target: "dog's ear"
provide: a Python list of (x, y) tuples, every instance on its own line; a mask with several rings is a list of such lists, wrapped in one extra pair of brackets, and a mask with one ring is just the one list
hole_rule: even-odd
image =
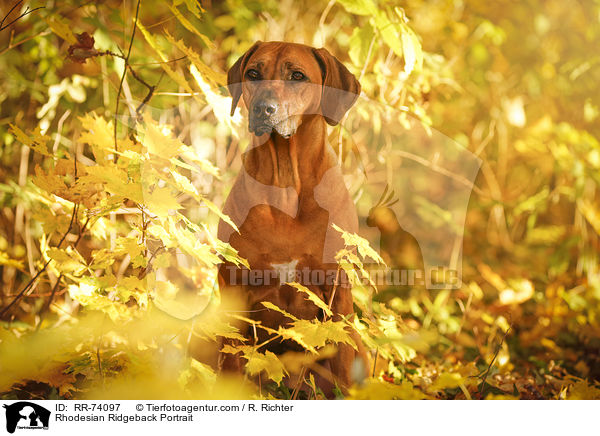
[(354, 103), (360, 94), (361, 88), (360, 84), (353, 74), (340, 62), (325, 49), (312, 49), (315, 57), (321, 68), (323, 80), (323, 90), (321, 100), (321, 110), (324, 117), (330, 125), (337, 125), (341, 119)]
[(251, 56), (257, 49), (262, 42), (258, 40), (245, 54), (240, 57), (228, 71), (227, 82), (228, 89), (232, 97), (231, 116), (233, 116), (242, 93), (242, 88), (241, 84), (243, 77), (242, 75), (248, 61)]

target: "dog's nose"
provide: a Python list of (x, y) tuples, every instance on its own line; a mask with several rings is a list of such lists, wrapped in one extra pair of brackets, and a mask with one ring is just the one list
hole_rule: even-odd
[(254, 104), (252, 109), (255, 115), (264, 118), (268, 118), (274, 116), (278, 109), (278, 105), (276, 101), (271, 99), (264, 99), (260, 100)]

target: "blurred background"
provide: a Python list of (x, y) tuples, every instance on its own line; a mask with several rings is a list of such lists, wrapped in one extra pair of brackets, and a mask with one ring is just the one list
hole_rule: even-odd
[[(360, 318), (355, 325), (376, 357), (373, 378), (352, 390), (353, 398), (600, 398), (600, 195), (600, 53), (600, 3), (596, 1), (527, 0), (518, 2), (349, 0), (315, 1), (107, 1), (97, 2), (51, 1), (6, 1), (0, 7), (0, 223), (0, 391), (3, 398), (215, 397), (286, 396), (275, 389), (267, 393), (246, 379), (243, 390), (188, 356), (187, 345), (193, 336), (212, 338), (229, 330), (216, 322), (209, 328), (187, 308), (214, 302), (214, 273), (219, 256), (236, 256), (214, 238), (220, 211), (249, 140), (241, 113), (230, 119), (225, 73), (255, 41), (281, 40), (328, 48), (361, 81), (362, 97), (342, 124), (329, 133), (360, 215), (361, 233), (392, 268), (444, 267), (459, 272), (460, 280), (440, 289), (406, 285), (356, 286), (355, 301)], [(261, 369), (277, 383), (278, 364), (272, 362)], [(188, 260), (171, 250), (180, 246)], [(149, 126), (135, 127), (143, 117)]]

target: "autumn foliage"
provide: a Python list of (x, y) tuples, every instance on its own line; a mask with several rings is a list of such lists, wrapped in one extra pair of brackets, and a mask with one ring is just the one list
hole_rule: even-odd
[[(98, 3), (64, 2), (31, 12), (0, 31), (0, 276), (0, 394), (2, 398), (323, 398), (313, 379), (307, 377), (308, 391), (299, 392), (280, 383), (287, 374), (300, 372), (335, 352), (336, 343), (354, 344), (348, 330), (355, 329), (373, 355), (372, 377), (357, 381), (346, 399), (600, 399), (600, 138), (599, 64), (595, 54), (600, 43), (599, 4), (534, 0), (505, 6), (479, 1), (422, 3), (367, 0), (265, 2), (111, 1)], [(231, 118), (225, 73), (230, 65), (258, 39), (295, 41), (329, 49), (359, 78), (365, 98), (330, 136), (365, 226), (381, 232), (379, 251), (362, 235), (343, 234), (348, 246), (337, 257), (352, 282), (357, 317), (354, 321), (300, 320), (269, 303), (265, 308), (282, 311), (290, 322), (271, 334), (299, 343), (306, 351), (276, 355), (253, 343), (221, 350), (246, 356), (246, 372), (236, 377), (219, 374), (193, 352), (195, 343), (218, 343), (217, 337), (243, 338), (231, 325), (244, 314), (220, 311), (216, 271), (223, 259), (242, 266), (247, 261), (215, 236), (218, 219), (229, 220), (220, 210), (249, 141), (239, 112)], [(416, 195), (400, 202), (413, 209), (421, 228), (448, 233), (458, 247), (462, 282), (457, 289), (427, 289), (423, 286), (382, 287), (369, 280), (373, 270), (410, 263), (410, 241), (393, 229), (400, 218), (388, 214), (395, 195), (374, 186), (392, 186), (401, 175)], [(463, 223), (457, 227), (451, 212), (439, 205), (460, 191), (467, 191)], [(441, 159), (434, 149), (421, 146), (437, 133), (458, 146), (453, 158)], [(420, 140), (408, 145), (387, 140), (397, 126)], [(291, 283), (326, 314), (330, 307), (302, 285)], [(457, 170), (466, 166), (462, 153), (472, 159), (472, 179)], [(1, 5), (0, 16), (8, 15), (11, 6)]]

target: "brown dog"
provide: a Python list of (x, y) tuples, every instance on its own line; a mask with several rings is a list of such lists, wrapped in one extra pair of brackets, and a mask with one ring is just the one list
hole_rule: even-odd
[[(334, 256), (344, 245), (339, 233), (332, 228), (333, 223), (347, 231), (357, 232), (358, 220), (354, 205), (345, 186), (335, 153), (327, 143), (326, 122), (335, 126), (360, 94), (360, 84), (344, 66), (324, 49), (315, 49), (304, 45), (280, 42), (257, 42), (233, 65), (228, 74), (228, 87), (233, 98), (232, 115), (241, 97), (249, 112), (249, 129), (253, 134), (253, 145), (243, 156), (243, 171), (238, 176), (223, 209), (239, 228), (239, 234), (223, 220), (219, 223), (218, 235), (221, 240), (227, 241), (248, 261), (252, 271), (248, 275), (226, 263), (218, 270), (222, 298), (241, 301), (244, 316), (260, 322), (262, 326), (276, 330), (290, 321), (277, 311), (265, 309), (261, 302), (270, 302), (301, 319), (323, 319), (323, 312), (303, 294), (285, 283), (294, 280), (306, 286), (332, 308), (334, 321), (354, 316), (351, 290), (347, 283), (337, 285), (322, 278), (338, 271)], [(335, 356), (321, 363), (331, 383), (320, 382), (323, 392), (330, 393), (334, 383), (346, 388), (352, 383), (352, 369), (357, 353), (349, 345), (340, 345)], [(271, 337), (263, 328), (253, 329), (241, 324), (242, 333), (252, 342), (260, 344)], [(244, 365), (240, 355), (223, 354), (221, 366), (224, 371), (240, 371)], [(270, 341), (264, 348), (276, 353), (303, 349), (289, 341)], [(282, 271), (286, 272), (293, 280), (282, 278)], [(354, 341), (359, 343), (358, 335), (353, 333)], [(248, 277), (258, 279), (248, 284)], [(365, 372), (366, 363), (359, 365)]]

